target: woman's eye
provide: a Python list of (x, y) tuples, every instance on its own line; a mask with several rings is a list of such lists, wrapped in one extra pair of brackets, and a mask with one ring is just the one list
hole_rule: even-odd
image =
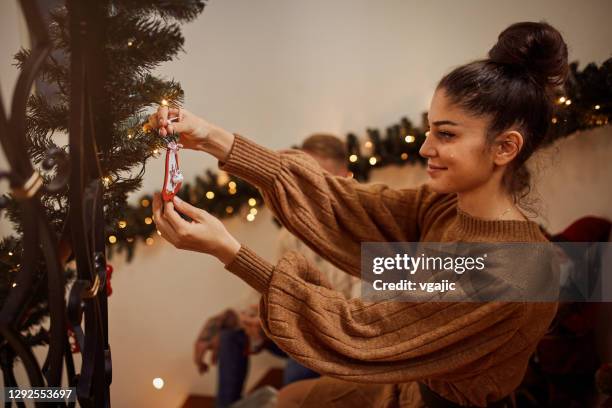
[(443, 138), (447, 138), (449, 139), (453, 137), (454, 135), (454, 134), (446, 132), (440, 131), (436, 133)]

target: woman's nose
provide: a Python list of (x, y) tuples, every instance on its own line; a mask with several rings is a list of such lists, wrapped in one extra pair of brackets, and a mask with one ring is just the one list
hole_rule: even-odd
[(424, 142), (421, 146), (419, 153), (421, 156), (426, 158), (435, 157), (437, 153), (435, 148), (435, 144), (432, 137), (429, 134), (429, 132), (426, 132), (426, 137)]

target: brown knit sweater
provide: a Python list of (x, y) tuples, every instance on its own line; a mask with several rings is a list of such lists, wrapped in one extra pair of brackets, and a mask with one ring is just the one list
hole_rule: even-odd
[[(459, 303), (429, 302), (420, 303), (392, 302), (366, 303), (359, 299), (347, 299), (329, 286), (321, 274), (298, 253), (289, 253), (274, 266), (243, 245), (234, 260), (225, 267), (262, 293), (260, 312), (265, 333), (295, 360), (325, 375), (302, 406), (334, 406), (413, 407), (422, 406), (415, 381), (421, 381), (442, 396), (463, 405), (485, 406), (510, 394), (522, 380), (529, 358), (556, 312), (556, 303), (463, 302)], [(220, 168), (257, 186), (269, 207), (287, 229), (299, 237), (316, 252), (350, 274), (360, 277), (360, 243), (377, 241), (484, 242), (546, 242), (536, 223), (529, 221), (494, 221), (475, 218), (457, 208), (456, 194), (437, 194), (424, 185), (419, 188), (395, 190), (381, 184), (360, 184), (356, 180), (333, 176), (326, 172), (307, 154), (294, 150), (276, 152), (258, 145), (238, 134), (226, 162), (219, 162)]]

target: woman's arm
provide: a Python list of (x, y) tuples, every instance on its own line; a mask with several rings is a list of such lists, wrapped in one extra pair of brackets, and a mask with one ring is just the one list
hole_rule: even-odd
[(284, 226), (316, 252), (343, 270), (355, 276), (360, 276), (360, 247), (362, 242), (418, 241), (420, 237), (420, 224), (425, 214), (434, 201), (444, 199), (445, 196), (433, 192), (425, 186), (415, 189), (392, 189), (383, 184), (361, 184), (351, 178), (333, 176), (320, 167), (314, 158), (299, 150), (272, 151), (240, 135), (235, 135), (233, 146), (225, 161), (219, 163), (221, 169), (239, 177), (259, 188), (267, 205)]
[[(289, 253), (274, 267), (243, 245), (233, 262), (225, 267), (244, 280), (263, 294), (260, 306), (260, 314), (265, 333), (278, 345), (300, 363), (324, 375), (355, 382), (398, 383), (452, 374), (470, 365), (484, 368), (494, 363), (495, 358), (507, 358), (532, 346), (518, 330), (522, 323), (524, 307), (519, 303), (449, 303), (435, 302), (413, 303), (402, 302), (366, 303), (358, 299), (347, 299), (339, 293), (322, 284), (321, 273), (308, 264), (304, 257), (294, 252)], [(503, 348), (509, 350), (509, 354), (492, 357), (492, 353)]]

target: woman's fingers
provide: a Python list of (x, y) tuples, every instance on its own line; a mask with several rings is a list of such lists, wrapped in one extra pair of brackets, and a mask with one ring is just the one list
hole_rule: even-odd
[(175, 196), (173, 201), (174, 205), (179, 212), (186, 215), (194, 220), (201, 222), (204, 221), (204, 217), (205, 211), (193, 206), (190, 204), (184, 201), (177, 196)]
[(174, 206), (172, 202), (165, 202), (164, 205), (164, 215), (165, 219), (172, 227), (176, 233), (180, 236), (185, 234), (186, 230), (190, 227), (190, 223), (189, 223), (182, 218), (180, 216), (174, 209)]
[(177, 238), (177, 234), (173, 227), (165, 220), (162, 207), (163, 206), (162, 202), (161, 193), (155, 193), (153, 199), (153, 219), (156, 225), (157, 229), (162, 235), (162, 236), (171, 243), (176, 246), (178, 242)]

